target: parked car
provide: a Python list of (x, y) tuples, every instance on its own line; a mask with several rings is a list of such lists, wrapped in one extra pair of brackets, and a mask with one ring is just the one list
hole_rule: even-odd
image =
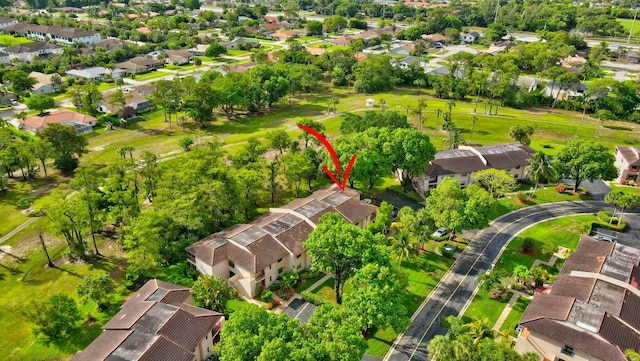
[(444, 228), (438, 228), (432, 235), (432, 236), (437, 238), (442, 237), (448, 234), (449, 232), (449, 230)]
[(449, 252), (455, 252), (457, 249), (458, 248), (453, 245), (449, 244), (445, 244), (443, 247), (443, 250)]
[(13, 106), (16, 106), (20, 104), (14, 99), (9, 99), (9, 103)]
[(592, 236), (590, 236), (594, 239), (602, 241), (610, 242), (614, 242), (614, 238), (610, 236), (602, 234), (596, 234)]
[(392, 217), (394, 220), (397, 216), (399, 211), (399, 208), (395, 206), (394, 205), (392, 212)]
[(366, 199), (362, 199), (361, 201), (368, 204), (372, 204), (372, 200), (369, 198), (364, 198)]

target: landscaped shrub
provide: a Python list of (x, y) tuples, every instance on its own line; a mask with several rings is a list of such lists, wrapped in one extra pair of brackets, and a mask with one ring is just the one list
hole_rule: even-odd
[(529, 198), (527, 194), (523, 192), (518, 192), (517, 194), (517, 198), (520, 202), (525, 203), (527, 202)]
[(273, 285), (269, 286), (269, 290), (273, 292), (274, 292), (280, 289), (280, 284), (271, 284)]
[(523, 241), (522, 246), (522, 250), (525, 252), (532, 252), (534, 248), (535, 242), (532, 238), (525, 238)]
[(567, 187), (566, 186), (562, 184), (558, 184), (555, 189), (557, 191), (555, 192), (561, 193), (565, 193), (567, 189)]
[(265, 307), (267, 310), (271, 310), (273, 308), (273, 304), (269, 302), (269, 303), (266, 304)]
[(33, 202), (33, 201), (31, 198), (27, 197), (22, 197), (16, 201), (16, 208), (21, 209), (26, 209), (30, 207)]
[(267, 302), (271, 301), (271, 300), (273, 296), (273, 292), (269, 291), (265, 291), (261, 294), (261, 298), (263, 302)]
[(326, 304), (330, 304), (330, 302), (322, 297), (308, 291), (302, 291), (301, 295), (303, 299), (304, 300), (313, 304), (317, 306), (320, 306)]

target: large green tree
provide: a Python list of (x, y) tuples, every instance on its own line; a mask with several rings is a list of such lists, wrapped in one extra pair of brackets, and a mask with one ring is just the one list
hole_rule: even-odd
[(530, 136), (534, 133), (534, 129), (530, 125), (526, 125), (514, 124), (509, 130), (509, 136), (518, 142), (526, 145), (530, 145)]
[(54, 341), (59, 340), (63, 340), (71, 336), (74, 330), (78, 329), (78, 322), (82, 319), (82, 315), (75, 302), (72, 298), (64, 294), (60, 293), (54, 295), (47, 299), (32, 300), (22, 311), (27, 320), (35, 325), (33, 329), (34, 333), (44, 336), (46, 339)]
[(344, 284), (355, 272), (365, 264), (377, 260), (385, 251), (380, 249), (384, 244), (384, 236), (371, 234), (346, 221), (337, 213), (332, 212), (322, 216), (317, 227), (303, 244), (312, 264), (312, 270), (320, 271), (334, 274), (335, 282), (334, 289), (337, 303), (341, 305)]
[(516, 187), (516, 181), (513, 176), (506, 172), (506, 171), (493, 168), (486, 169), (475, 172), (472, 176), (482, 187), (489, 191), (489, 192), (493, 198), (498, 198), (502, 196), (506, 193), (510, 192)]
[(392, 132), (388, 141), (384, 146), (385, 152), (389, 157), (392, 164), (391, 170), (396, 173), (401, 182), (404, 190), (407, 191), (413, 186), (413, 177), (424, 173), (428, 166), (430, 161), (434, 159), (436, 152), (435, 148), (427, 135), (414, 129), (397, 129)]
[(43, 112), (43, 111), (54, 107), (55, 103), (54, 99), (50, 96), (45, 94), (37, 94), (39, 95), (34, 95), (26, 99), (25, 103), (29, 109), (38, 111), (40, 116)]
[(96, 84), (91, 82), (85, 84), (74, 89), (72, 95), (72, 102), (75, 107), (80, 111), (84, 113), (93, 115), (97, 114), (99, 104), (103, 99), (103, 95)]
[(568, 143), (557, 153), (555, 161), (558, 169), (562, 176), (566, 177), (570, 177), (575, 180), (575, 188), (576, 192), (584, 179), (593, 180), (599, 178), (606, 180), (610, 180), (616, 177), (617, 171), (614, 165), (614, 157), (607, 147), (593, 141), (581, 139), (573, 139)]
[(86, 138), (81, 135), (77, 134), (76, 129), (72, 126), (60, 124), (49, 124), (46, 128), (38, 132), (38, 137), (49, 143), (53, 147), (54, 163), (55, 167), (62, 171), (72, 171), (78, 166), (79, 160), (78, 158), (87, 153), (87, 149), (88, 142)]
[(87, 301), (91, 301), (95, 302), (99, 310), (103, 310), (111, 304), (110, 298), (115, 289), (115, 283), (111, 277), (105, 271), (100, 273), (92, 273), (83, 278), (82, 282), (76, 287), (76, 291), (80, 297)]

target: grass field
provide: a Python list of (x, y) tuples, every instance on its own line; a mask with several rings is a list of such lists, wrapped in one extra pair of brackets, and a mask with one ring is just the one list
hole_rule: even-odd
[(31, 40), (26, 38), (20, 37), (15, 37), (11, 35), (5, 34), (0, 34), (0, 45), (9, 46), (19, 45), (21, 44), (30, 43), (33, 41)]
[[(500, 199), (496, 202), (496, 205), (490, 216), (490, 219), (494, 219), (501, 215), (508, 213), (514, 210), (528, 206), (554, 202), (571, 201), (589, 200), (592, 198), (588, 195), (582, 194), (574, 194), (570, 192), (561, 193), (555, 192), (555, 185), (541, 187), (538, 187), (535, 193), (535, 198), (530, 198), (525, 204), (515, 200), (518, 198), (516, 193), (509, 194), (508, 197)], [(524, 187), (528, 191), (530, 187)]]
[(171, 75), (175, 75), (173, 74), (175, 73), (157, 70), (141, 74), (136, 74), (135, 76), (135, 80), (139, 81), (143, 81), (160, 78)]
[[(431, 252), (421, 253), (419, 257), (407, 261), (403, 261), (401, 269), (407, 275), (408, 281), (408, 292), (403, 303), (407, 309), (409, 317), (414, 314), (422, 302), (435, 287), (440, 279), (446, 272), (454, 261), (451, 259), (439, 256)], [(373, 336), (367, 341), (368, 345), (366, 353), (378, 357), (384, 356), (399, 333), (398, 330), (389, 327), (384, 329), (376, 329), (372, 330)], [(334, 278), (330, 278), (311, 292), (319, 295), (328, 300), (335, 303), (335, 296), (333, 288), (335, 282)], [(352, 288), (348, 281), (344, 287), (344, 297), (347, 298)]]
[(515, 332), (515, 328), (519, 322), (523, 315), (526, 309), (530, 302), (531, 301), (523, 297), (519, 297), (509, 314), (500, 328), (500, 330), (506, 330), (511, 331), (514, 336), (517, 336), (517, 333)]
[[(617, 20), (623, 27), (626, 31), (630, 31), (632, 26), (633, 20), (634, 19), (618, 18), (617, 19)], [(640, 29), (638, 28), (639, 24), (637, 20), (636, 23), (634, 27), (634, 32), (639, 31)]]

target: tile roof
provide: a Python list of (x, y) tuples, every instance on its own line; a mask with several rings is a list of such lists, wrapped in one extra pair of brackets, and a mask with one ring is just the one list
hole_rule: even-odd
[(537, 319), (546, 317), (551, 319), (566, 320), (569, 315), (575, 299), (570, 297), (554, 295), (540, 294), (535, 297), (536, 302), (532, 302), (527, 308), (520, 322), (523, 323)]
[(630, 165), (640, 165), (640, 148), (636, 147), (626, 146), (619, 146), (620, 145), (616, 146), (616, 148), (621, 155), (623, 159), (627, 161)]
[(506, 144), (498, 144), (482, 147), (478, 147), (462, 146), (457, 149), (440, 151), (436, 153), (435, 158), (429, 165), (425, 173), (429, 176), (433, 176), (466, 173), (470, 173), (488, 168), (507, 169), (529, 165), (528, 159), (536, 151), (525, 145), (518, 143), (508, 143)]
[(582, 331), (549, 319), (543, 318), (521, 324), (531, 331), (538, 332), (575, 349), (581, 350), (602, 360), (613, 361), (626, 361), (626, 358), (620, 349), (598, 336), (586, 331)]
[(84, 350), (73, 356), (72, 361), (125, 360), (171, 361), (191, 361), (196, 357), (192, 352), (201, 341), (212, 332), (216, 333), (220, 328), (224, 317), (219, 313), (190, 305), (191, 296), (189, 288), (154, 279), (149, 281), (143, 286), (123, 304), (120, 311), (108, 322), (103, 326), (104, 332)]
[(37, 52), (44, 49), (61, 49), (62, 47), (58, 45), (54, 44), (47, 43), (43, 42), (35, 41), (34, 42), (21, 44), (20, 45), (10, 46), (5, 48), (5, 52), (12, 54), (29, 53), (33, 52)]
[(71, 122), (75, 122), (84, 124), (88, 124), (97, 121), (95, 117), (79, 113), (64, 109), (60, 109), (50, 113), (49, 115), (43, 116), (32, 116), (25, 119), (19, 123), (24, 124), (34, 129), (43, 129), (48, 124), (56, 123), (59, 124), (63, 124)]
[(640, 333), (629, 327), (621, 320), (619, 318), (607, 313), (605, 315), (600, 328), (600, 335), (614, 345), (618, 346), (618, 348), (622, 350), (631, 349), (636, 351), (640, 350)]

